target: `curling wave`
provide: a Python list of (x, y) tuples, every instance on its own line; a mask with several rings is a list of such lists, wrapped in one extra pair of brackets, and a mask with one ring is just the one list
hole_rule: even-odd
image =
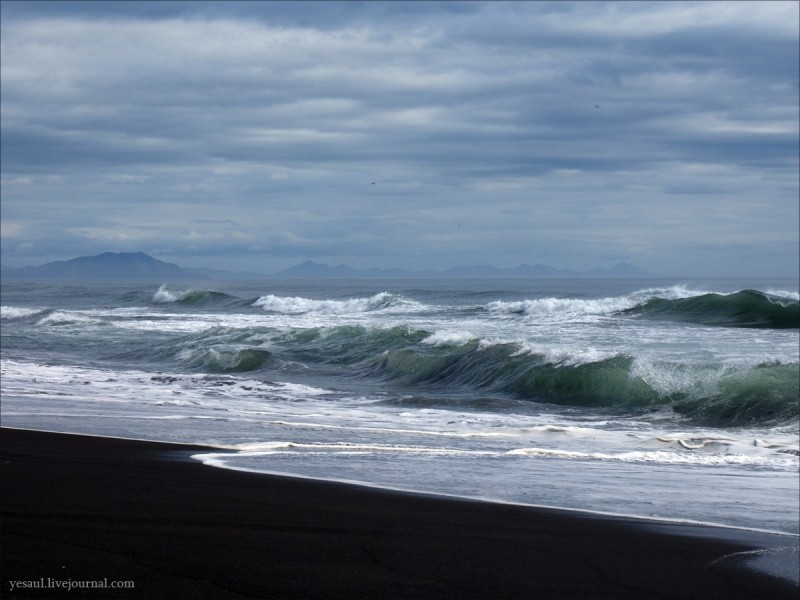
[(784, 329), (793, 328), (800, 328), (800, 302), (788, 296), (780, 296), (752, 290), (745, 290), (730, 294), (708, 293), (693, 297), (672, 299), (664, 298), (652, 298), (643, 304), (623, 310), (623, 314), (682, 321), (710, 325)]
[[(564, 360), (555, 362), (545, 354), (520, 353), (518, 344), (500, 344), (483, 347), (476, 341), (454, 348), (439, 348), (438, 352), (409, 348), (387, 351), (365, 367), (370, 375), (414, 385), (455, 386), (506, 394), (518, 399), (564, 406), (578, 406), (640, 412), (668, 409), (693, 421), (710, 426), (722, 426), (796, 422), (798, 415), (800, 370), (797, 364), (766, 364), (734, 369), (720, 365), (695, 366), (670, 364), (649, 364), (647, 369), (641, 369), (642, 359), (621, 355), (589, 362)], [(665, 377), (652, 376), (655, 372), (669, 374), (669, 385), (664, 384)]]
[(170, 362), (204, 372), (278, 370), (289, 366), (317, 374), (335, 369), (337, 376), (391, 384), (435, 399), (458, 388), (467, 396), (490, 394), (530, 402), (640, 413), (668, 410), (698, 423), (714, 426), (796, 422), (800, 403), (800, 366), (797, 361), (731, 365), (713, 361), (701, 363), (664, 360), (585, 348), (539, 348), (520, 342), (494, 341), (464, 335), (444, 336), (403, 325), (379, 327), (343, 325), (311, 328), (218, 327), (129, 351), (126, 358), (144, 359), (159, 364)]
[(174, 303), (192, 306), (218, 306), (222, 304), (232, 304), (240, 302), (238, 298), (224, 293), (211, 290), (171, 290), (165, 285), (161, 285), (152, 298), (152, 302), (158, 304)]
[(500, 301), (490, 303), (484, 308), (491, 313), (517, 315), (528, 317), (627, 316), (676, 321), (715, 326), (785, 329), (790, 328), (800, 328), (800, 303), (795, 292), (764, 292), (753, 290), (744, 290), (728, 294), (691, 290), (678, 285), (670, 288), (640, 290), (624, 296), (594, 299), (566, 298), (542, 298), (510, 302)]

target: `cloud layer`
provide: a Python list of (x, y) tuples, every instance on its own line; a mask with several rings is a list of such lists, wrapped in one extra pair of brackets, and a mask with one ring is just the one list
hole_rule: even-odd
[(500, 266), (544, 262), (560, 267), (589, 268), (626, 260), (658, 272), (696, 274), (796, 274), (798, 241), (798, 4), (790, 2), (530, 3), (185, 3), (13, 3), (2, 4), (2, 251), (4, 264), (19, 265), (110, 250), (142, 250), (184, 264), (273, 271), (307, 258), (362, 267), (438, 268), (482, 262)]

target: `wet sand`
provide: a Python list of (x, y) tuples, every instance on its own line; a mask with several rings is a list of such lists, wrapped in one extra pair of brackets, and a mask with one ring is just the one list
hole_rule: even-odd
[[(682, 525), (397, 492), (329, 482), (232, 471), (205, 466), (189, 457), (209, 448), (1, 428), (0, 433), (0, 558), (1, 598), (271, 598), (424, 599), (671, 598), (689, 599), (796, 598), (799, 589), (788, 581), (747, 568), (740, 552), (798, 544), (797, 537), (693, 525)], [(128, 581), (134, 588), (83, 587)], [(54, 587), (72, 582), (73, 590)]]

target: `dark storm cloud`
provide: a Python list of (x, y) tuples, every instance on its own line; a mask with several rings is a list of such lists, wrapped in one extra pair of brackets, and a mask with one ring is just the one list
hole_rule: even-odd
[[(269, 270), (306, 257), (369, 266), (433, 267), (474, 262), (532, 263), (547, 255), (560, 266), (582, 268), (581, 255), (632, 261), (654, 270), (682, 270), (683, 247), (703, 247), (710, 265), (727, 242), (771, 230), (770, 253), (777, 243), (788, 251), (779, 271), (796, 266), (798, 95), (797, 6), (790, 3), (654, 3), (202, 2), (11, 2), (2, 4), (2, 121), (3, 261), (16, 263), (72, 256), (78, 248), (159, 250), (183, 257), (215, 255)], [(57, 220), (65, 204), (83, 219)], [(453, 222), (473, 224), (453, 232)], [(61, 252), (50, 236), (65, 240)]]

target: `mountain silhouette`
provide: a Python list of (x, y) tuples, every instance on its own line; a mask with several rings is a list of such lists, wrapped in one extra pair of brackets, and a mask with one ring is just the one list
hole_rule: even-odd
[(190, 272), (174, 264), (161, 261), (141, 252), (131, 253), (117, 253), (108, 252), (93, 256), (86, 256), (64, 261), (55, 261), (37, 267), (3, 268), (2, 275), (3, 279), (32, 280), (80, 281), (90, 280), (97, 281), (148, 281), (203, 280), (208, 279), (203, 275)]
[(513, 268), (499, 268), (489, 265), (454, 267), (441, 271), (428, 270), (416, 271), (395, 268), (391, 269), (357, 269), (343, 264), (332, 266), (309, 260), (271, 275), (248, 272), (233, 272), (209, 269), (185, 269), (175, 264), (161, 261), (141, 252), (129, 253), (117, 253), (107, 252), (102, 254), (52, 262), (36, 267), (11, 268), (2, 267), (3, 280), (52, 281), (100, 281), (181, 282), (233, 279), (368, 279), (417, 278), (427, 279), (438, 278), (530, 278), (553, 277), (644, 277), (652, 275), (625, 262), (619, 263), (609, 269), (595, 269), (584, 272), (557, 269), (551, 266), (523, 264)]

